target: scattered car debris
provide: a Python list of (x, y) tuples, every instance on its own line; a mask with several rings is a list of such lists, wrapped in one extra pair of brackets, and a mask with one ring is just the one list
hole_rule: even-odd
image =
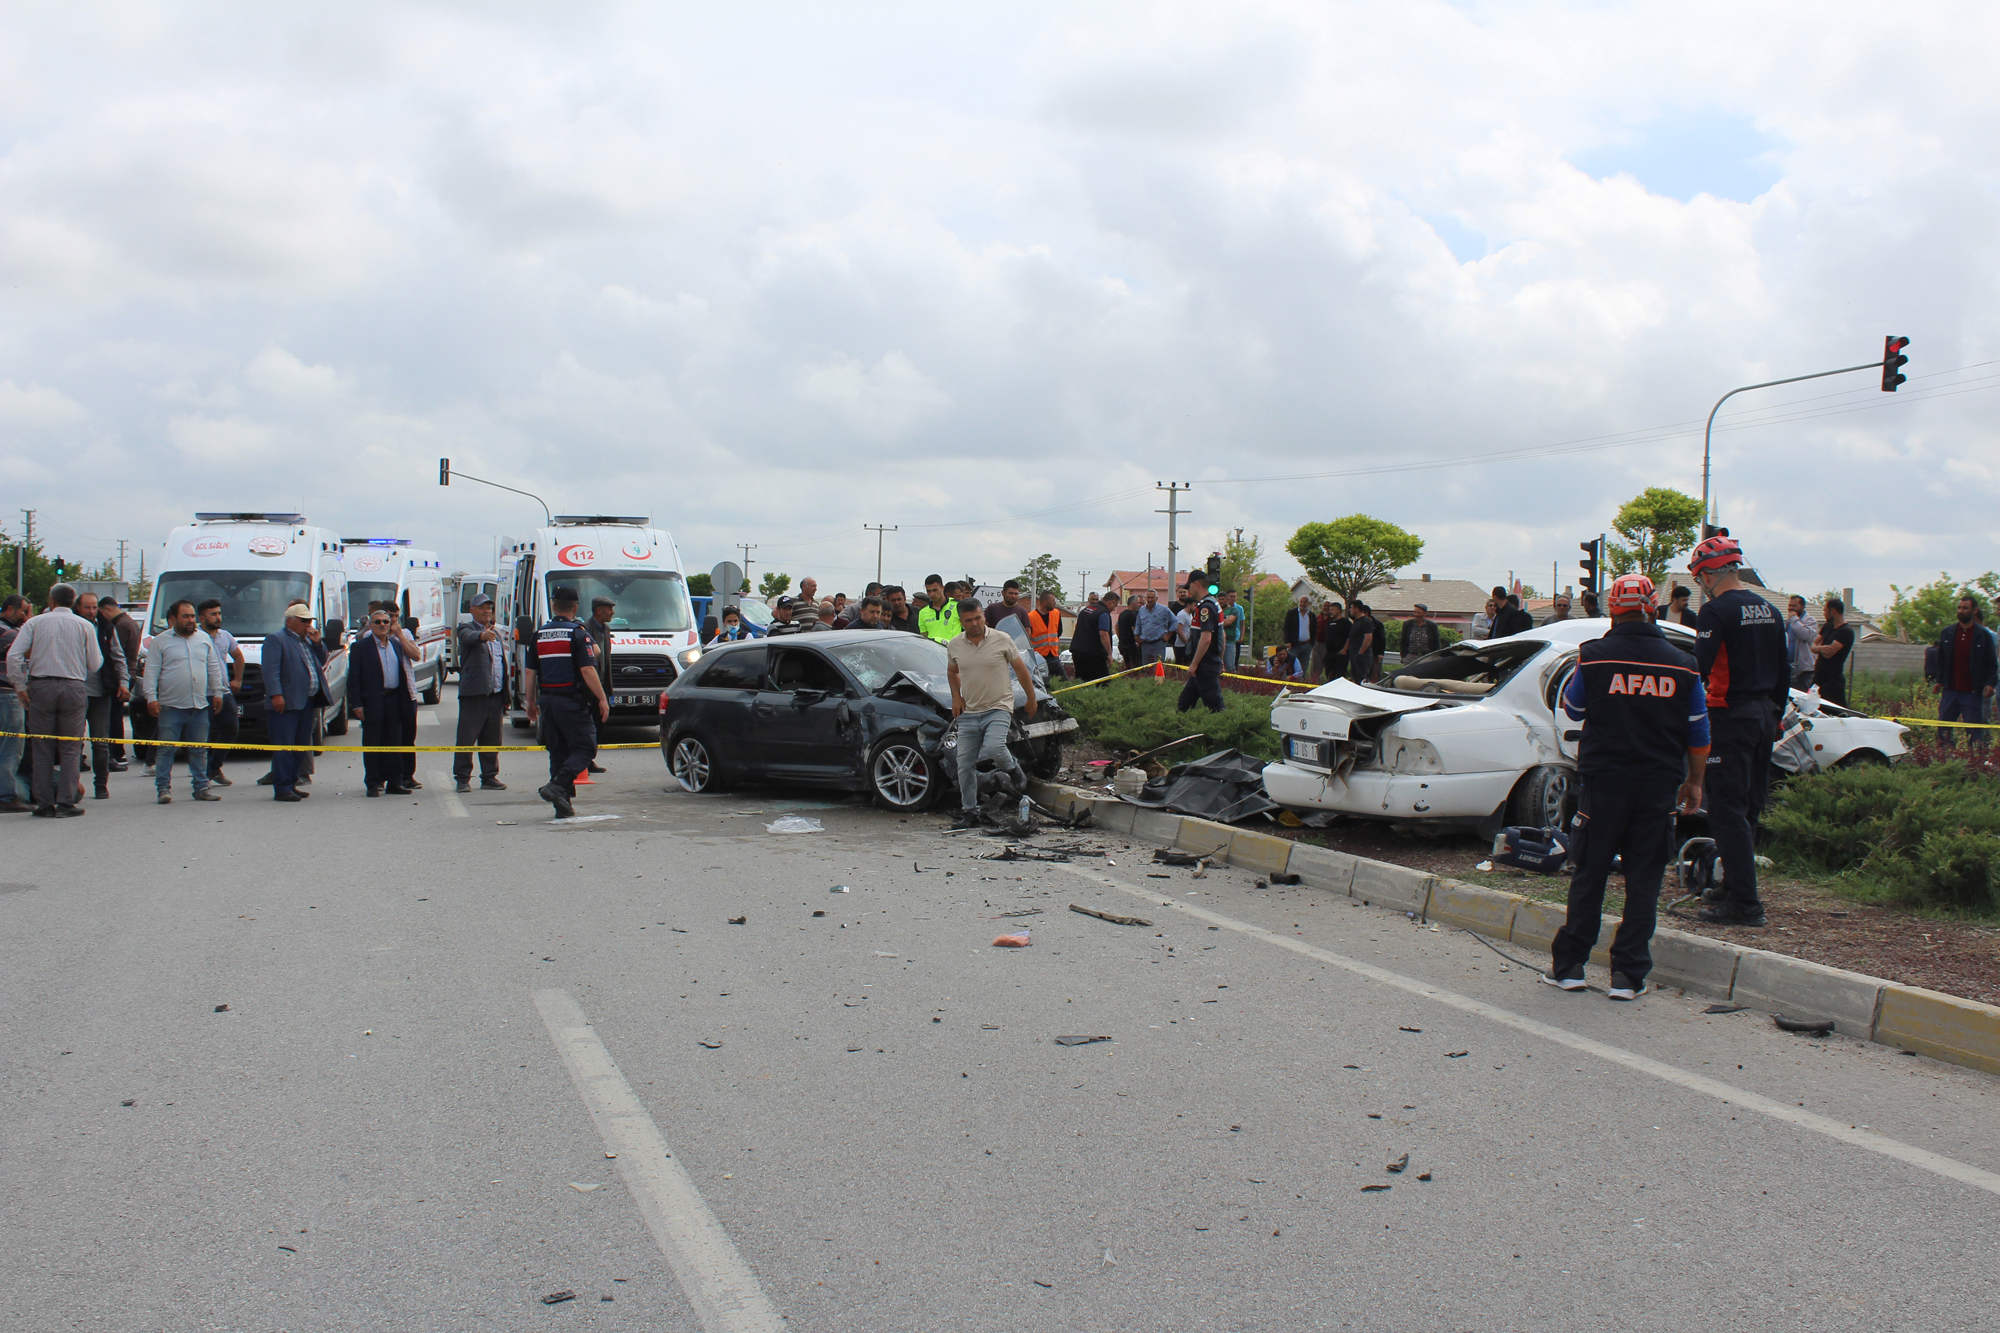
[(1036, 1279), (1030, 1279), (1037, 1286), (1046, 1289), (1053, 1289), (1053, 1284)]
[(517, 826), (518, 821), (510, 820), (495, 820), (496, 826)]
[(1495, 868), (1494, 863), (1488, 859), (1477, 863), (1474, 868), (1478, 871), (1483, 872), (1492, 872)]
[(1417, 1175), (1415, 1179), (1421, 1182), (1428, 1182), (1432, 1180), (1432, 1172), (1427, 1170)]
[(278, 1245), (278, 1249), (294, 1253), (298, 1253), (295, 1247), (288, 1245)]
[(1773, 1015), (1773, 1021), (1778, 1028), (1785, 1031), (1823, 1036), (1830, 1034), (1835, 1029), (1835, 1022), (1831, 1020), (1795, 1020), (1782, 1015)]
[(765, 825), (766, 831), (773, 834), (787, 834), (816, 833), (825, 831), (821, 822), (816, 818), (794, 815), (787, 815)]
[(589, 1193), (596, 1190), (601, 1187), (595, 1183), (586, 1183), (570, 1182), (571, 1187), (579, 1192)]
[(1255, 880), (1253, 886), (1256, 889), (1264, 889), (1269, 887), (1269, 882), (1265, 879), (1260, 877)]
[(1748, 1006), (1728, 1004), (1713, 1004), (1703, 1009), (1702, 1014), (1727, 1014), (1746, 1011)]
[(1279, 886), (1297, 886), (1302, 884), (1302, 877), (1298, 874), (1279, 872), (1272, 872), (1269, 877), (1272, 884)]
[(1462, 1058), (1469, 1055), (1469, 1050), (1463, 1050), (1459, 1051), (1446, 1053), (1446, 1058)]
[(842, 894), (848, 894), (852, 892), (851, 887), (844, 885), (836, 885), (829, 889), (829, 893)]
[(722, 1045), (719, 1041), (715, 1042), (710, 1042), (705, 1040), (697, 1039), (697, 1045), (709, 1050), (721, 1049)]
[(230, 1012), (230, 1006), (226, 1003), (223, 1004), (218, 1004), (213, 1007), (213, 1012), (218, 1013)]
[(1069, 848), (1026, 848), (1010, 843), (999, 852), (984, 854), (978, 859), (996, 862), (1038, 862), (1061, 863), (1068, 862), (1079, 849)]
[(734, 925), (743, 925), (747, 923), (747, 915), (727, 919), (729, 924)]
[(824, 918), (827, 914), (825, 910), (815, 910), (810, 914), (815, 918)]
[(1263, 775), (1265, 761), (1248, 757), (1231, 748), (1170, 769), (1162, 776), (1149, 780), (1138, 794), (1120, 793), (1119, 799), (1138, 806), (1232, 823), (1280, 809), (1265, 793)]
[(136, 1104), (136, 1099), (125, 1099), (119, 1104), (123, 1107), (134, 1107)]
[(576, 1294), (571, 1290), (563, 1290), (546, 1295), (541, 1298), (541, 1303), (545, 1305), (553, 1305), (577, 1299)]
[(1406, 1169), (1409, 1163), (1409, 1154), (1406, 1152), (1397, 1159), (1386, 1164), (1386, 1172), (1393, 1174), (1400, 1174)]
[(1070, 911), (1116, 924), (1131, 926), (1149, 927), (1154, 924), (1147, 919), (1108, 912), (1073, 903), (1068, 906)]
[(1043, 914), (1043, 908), (1024, 908), (999, 913), (995, 919), (1018, 918), (1041, 914)]
[(1073, 1046), (1112, 1041), (1111, 1037), (1107, 1035), (1060, 1035), (1054, 1039), (1056, 1044), (1066, 1046)]
[(1014, 948), (1020, 948), (1031, 947), (1032, 942), (1030, 931), (1025, 927), (1015, 932), (998, 936), (993, 941), (993, 947)]
[(1193, 854), (1165, 848), (1156, 848), (1153, 853), (1153, 863), (1179, 867), (1194, 867), (1200, 865), (1206, 858)]
[(1420, 1027), (1402, 1026), (1398, 1029), (1403, 1032), (1412, 1033), (1420, 1033), (1424, 1030)]
[(1382, 1192), (1390, 1190), (1393, 1187), (1389, 1184), (1373, 1184), (1360, 1187), (1362, 1192)]
[(1367, 1113), (1367, 1118), (1379, 1120), (1384, 1118), (1382, 1113)]
[(1170, 875), (1165, 874), (1149, 873), (1146, 877), (1150, 879), (1166, 880), (1171, 879)]

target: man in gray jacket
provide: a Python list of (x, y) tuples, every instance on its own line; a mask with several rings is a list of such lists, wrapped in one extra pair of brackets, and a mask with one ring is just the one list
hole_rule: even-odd
[(73, 611), (93, 628), (104, 662), (103, 667), (86, 680), (88, 732), (92, 739), (90, 767), (94, 777), (94, 799), (108, 799), (108, 776), (112, 770), (111, 723), (114, 708), (130, 698), (131, 673), (121, 640), (112, 623), (98, 617), (98, 596), (87, 592), (79, 595)]
[(1800, 690), (1809, 690), (1818, 661), (1813, 647), (1819, 632), (1819, 624), (1809, 613), (1803, 596), (1793, 595), (1788, 600), (1785, 628), (1790, 655), (1791, 687)]
[(73, 613), (77, 591), (69, 584), (56, 584), (51, 590), (48, 611), (28, 621), (17, 634), (8, 652), (7, 676), (27, 710), (27, 732), (62, 740), (33, 740), (35, 816), (43, 817), (75, 817), (86, 813), (78, 804), (81, 750), (86, 727), (86, 680), (105, 666), (93, 627)]
[(211, 714), (222, 710), (228, 686), (219, 650), (210, 635), (198, 632), (198, 617), (192, 602), (182, 598), (168, 609), (170, 632), (151, 639), (144, 676), (148, 713), (157, 719), (159, 742), (155, 772), (158, 804), (171, 803), (170, 784), (175, 742), (187, 743), (194, 800), (219, 801), (209, 782), (207, 741)]
[[(459, 711), (455, 743), (458, 747), (501, 744), (502, 722), (509, 696), (509, 646), (494, 624), (495, 614), (492, 597), (482, 594), (474, 598), (470, 611), (472, 620), (457, 627), (459, 670)], [(482, 751), (479, 755), (482, 790), (506, 790), (499, 778), (499, 753)], [(473, 754), (462, 749), (454, 755), (454, 778), (458, 792), (469, 792)]]

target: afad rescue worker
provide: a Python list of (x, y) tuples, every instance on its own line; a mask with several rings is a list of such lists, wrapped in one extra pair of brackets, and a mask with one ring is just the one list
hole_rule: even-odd
[(537, 629), (534, 648), (525, 665), (527, 712), (530, 723), (541, 720), (541, 737), (549, 753), (550, 781), (536, 793), (553, 806), (560, 818), (572, 818), (576, 778), (586, 770), (597, 749), (597, 723), (608, 720), (609, 706), (599, 675), (596, 645), (589, 631), (576, 618), (579, 596), (574, 588), (560, 585), (551, 591), (552, 619)]
[(1625, 908), (1612, 945), (1609, 999), (1630, 1001), (1647, 992), (1652, 962), (1649, 945), (1656, 926), (1657, 902), (1674, 832), (1674, 811), (1699, 809), (1710, 746), (1708, 707), (1694, 659), (1671, 644), (1653, 622), (1657, 594), (1645, 575), (1628, 574), (1615, 579), (1606, 598), (1613, 627), (1604, 637), (1584, 643), (1560, 700), (1567, 716), (1584, 722), (1578, 763), (1581, 824), (1565, 924), (1552, 942), (1552, 967), (1542, 980), (1567, 991), (1585, 990), (1585, 965), (1600, 933), (1603, 900), (1614, 857), (1621, 856), (1626, 887)]
[(1188, 678), (1177, 703), (1178, 712), (1189, 712), (1199, 699), (1215, 714), (1224, 710), (1220, 681), (1223, 669), (1223, 652), (1221, 640), (1222, 612), (1217, 600), (1204, 594), (1205, 584), (1191, 579), (1184, 590), (1189, 606), (1190, 656)]
[(1725, 532), (1699, 543), (1688, 566), (1708, 597), (1696, 618), (1697, 660), (1704, 679), (1714, 742), (1708, 764), (1709, 825), (1722, 870), (1726, 900), (1697, 914), (1701, 920), (1721, 925), (1764, 926), (1767, 918), (1758, 893), (1754, 846), (1755, 830), (1767, 799), (1772, 748), (1779, 719), (1790, 700), (1790, 654), (1779, 611), (1738, 579), (1743, 557), (1739, 543)]

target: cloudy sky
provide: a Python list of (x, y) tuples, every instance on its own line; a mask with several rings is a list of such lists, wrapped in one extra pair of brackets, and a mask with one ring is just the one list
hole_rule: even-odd
[(939, 570), (999, 578), (1046, 549), (1073, 579), (1164, 554), (1156, 481), (1192, 481), (1183, 545), (1198, 556), (1239, 525), (1277, 548), (1299, 523), (1362, 510), (1420, 533), (1433, 577), (1573, 579), (1577, 545), (1648, 484), (1700, 491), (1701, 418), (1728, 387), (1878, 359), (1885, 333), (1911, 337), (1911, 384), (1892, 398), (1866, 373), (1740, 396), (1717, 421), (1718, 506), (1773, 584), (1887, 600), (1889, 584), (2000, 566), (1990, 515), (2000, 480), (2000, 162), (2000, 6), (1676, 0), (1674, 4), (696, 5), (9, 5), (0, 28), (0, 522), (32, 505), (55, 553), (96, 560), (122, 537), (153, 552), (196, 509), (296, 507), (343, 532), (411, 536), (468, 569), (540, 518), (532, 503), (472, 485), (436, 486), (436, 460), (542, 494), (557, 511), (649, 512), (697, 570), (752, 542), (757, 563), (854, 591), (874, 572), (873, 523), (887, 523), (891, 578)]

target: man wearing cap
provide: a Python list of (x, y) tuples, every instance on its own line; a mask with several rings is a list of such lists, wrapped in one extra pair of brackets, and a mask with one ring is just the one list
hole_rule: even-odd
[(1428, 606), (1422, 603), (1415, 603), (1411, 617), (1405, 619), (1401, 627), (1399, 639), (1399, 653), (1402, 664), (1407, 664), (1419, 657), (1438, 651), (1441, 646), (1441, 637), (1437, 624), (1428, 619)]
[[(266, 696), (267, 735), (272, 745), (305, 747), (310, 741), (315, 710), (329, 698), (322, 665), (324, 649), (311, 641), (312, 619), (310, 607), (302, 602), (287, 606), (283, 630), (265, 637), (259, 658)], [(297, 790), (304, 757), (304, 748), (274, 751), (272, 781), (276, 801), (299, 802), (311, 794)]]
[(1600, 934), (1603, 900), (1614, 857), (1622, 857), (1626, 904), (1611, 950), (1610, 999), (1630, 1001), (1647, 992), (1658, 896), (1671, 846), (1675, 808), (1699, 809), (1710, 741), (1707, 705), (1695, 659), (1671, 644), (1652, 620), (1657, 598), (1649, 577), (1630, 573), (1614, 580), (1607, 597), (1613, 627), (1604, 637), (1584, 643), (1560, 700), (1566, 716), (1584, 723), (1578, 754), (1578, 773), (1582, 791), (1566, 922), (1552, 942), (1552, 966), (1541, 980), (1566, 991), (1586, 990), (1585, 966)]
[(576, 779), (586, 770), (597, 747), (597, 724), (608, 720), (609, 706), (600, 677), (596, 644), (588, 630), (575, 619), (579, 596), (573, 587), (559, 586), (550, 592), (552, 619), (539, 627), (525, 668), (531, 673), (526, 682), (527, 712), (531, 722), (542, 720), (541, 736), (549, 753), (550, 781), (536, 793), (553, 806), (560, 818), (572, 817)]
[(803, 626), (795, 620), (795, 613), (799, 604), (793, 597), (783, 596), (773, 606), (773, 620), (764, 633), (766, 637), (777, 637), (802, 632)]
[(1724, 901), (1697, 914), (1701, 920), (1720, 925), (1764, 926), (1767, 917), (1758, 892), (1754, 845), (1756, 826), (1766, 802), (1776, 725), (1790, 699), (1790, 650), (1776, 607), (1742, 585), (1739, 575), (1743, 560), (1740, 544), (1724, 531), (1697, 545), (1688, 568), (1706, 595), (1696, 621), (1696, 658), (1704, 679), (1713, 740), (1706, 777), (1710, 829), (1723, 870)]
[[(492, 598), (485, 594), (476, 595), (470, 608), (471, 620), (457, 627), (460, 680), (458, 691), (459, 711), (455, 740), (454, 775), (457, 792), (469, 792), (473, 755), (464, 746), (500, 746), (502, 735), (501, 723), (509, 693), (507, 646), (494, 624), (495, 612)], [(506, 790), (499, 778), (499, 754), (495, 751), (480, 751), (481, 790)]]

